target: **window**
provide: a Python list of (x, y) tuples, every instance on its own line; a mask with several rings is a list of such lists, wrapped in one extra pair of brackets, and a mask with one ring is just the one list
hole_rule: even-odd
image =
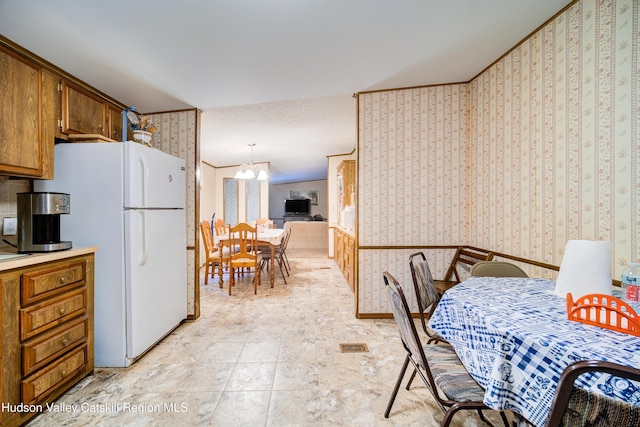
[(236, 224), (239, 222), (238, 215), (238, 180), (234, 179), (224, 179), (224, 220), (226, 224)]
[[(245, 222), (250, 223), (258, 220), (261, 216), (261, 192), (263, 189), (262, 182), (255, 180), (241, 180), (226, 178), (223, 183), (224, 193), (224, 220), (226, 224), (236, 224), (239, 222)], [(241, 193), (245, 196), (241, 198)]]
[(260, 181), (254, 180), (245, 181), (246, 212), (247, 222), (252, 223), (253, 221), (257, 221), (260, 217), (260, 187), (261, 189)]

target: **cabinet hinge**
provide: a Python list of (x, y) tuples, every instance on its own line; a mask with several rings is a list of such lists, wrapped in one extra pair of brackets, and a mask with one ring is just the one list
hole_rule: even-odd
[(57, 86), (57, 88), (58, 92), (62, 92), (62, 82), (59, 82)]
[(62, 119), (57, 119), (57, 125), (61, 130), (62, 128)]

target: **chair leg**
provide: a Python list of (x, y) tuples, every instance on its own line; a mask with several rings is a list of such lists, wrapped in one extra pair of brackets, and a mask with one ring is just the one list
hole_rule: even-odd
[(281, 272), (281, 274), (283, 278), (285, 284), (287, 283), (286, 280), (284, 273), (282, 264), (283, 264), (281, 259), (279, 258), (278, 257), (277, 262), (278, 266)]
[(209, 271), (210, 264), (209, 261), (206, 261), (205, 266), (205, 277), (204, 284), (207, 285), (208, 285), (208, 281)]
[(389, 414), (395, 400), (398, 391), (410, 360), (410, 356), (411, 355), (407, 354), (401, 370), (398, 377), (391, 396), (384, 414), (385, 418), (389, 418)]
[(405, 388), (407, 389), (405, 390), (409, 390), (412, 383), (417, 373), (417, 371), (414, 367), (414, 370)]
[(284, 259), (288, 268), (287, 271), (289, 271), (291, 269), (288, 259), (287, 255), (286, 257), (286, 252), (282, 252), (282, 256)]

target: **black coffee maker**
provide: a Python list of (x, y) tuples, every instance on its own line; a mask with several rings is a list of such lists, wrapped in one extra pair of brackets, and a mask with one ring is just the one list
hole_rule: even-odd
[(64, 250), (72, 248), (72, 241), (60, 241), (60, 214), (70, 214), (70, 195), (65, 193), (43, 192), (17, 193), (18, 235), (18, 252), (22, 253), (35, 252), (48, 252)]

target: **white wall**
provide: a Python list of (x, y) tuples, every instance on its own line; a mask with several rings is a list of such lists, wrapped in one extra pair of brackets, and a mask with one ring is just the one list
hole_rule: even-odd
[(290, 197), (289, 191), (318, 191), (318, 205), (311, 205), (311, 215), (321, 214), (323, 218), (327, 218), (328, 209), (327, 180), (316, 180), (274, 185), (270, 185), (270, 193), (269, 202), (270, 200), (269, 215), (272, 218), (282, 218), (284, 214), (284, 200)]

